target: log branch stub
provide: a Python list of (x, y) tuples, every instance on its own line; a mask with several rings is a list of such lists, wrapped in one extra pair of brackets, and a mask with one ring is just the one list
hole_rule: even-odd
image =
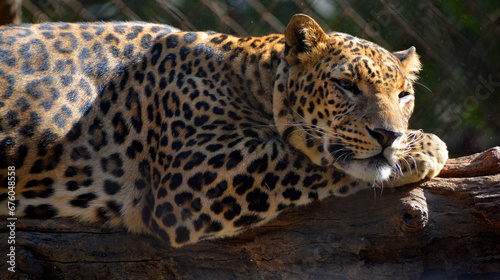
[(402, 208), (400, 212), (399, 219), (401, 226), (400, 228), (402, 232), (408, 233), (418, 231), (423, 229), (427, 225), (428, 219), (428, 211), (426, 198), (423, 189), (419, 188), (415, 188), (409, 192), (408, 196), (404, 197), (400, 200)]

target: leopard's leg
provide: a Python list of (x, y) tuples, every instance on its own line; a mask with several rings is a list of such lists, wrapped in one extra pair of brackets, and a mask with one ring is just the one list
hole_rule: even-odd
[(383, 185), (395, 187), (417, 182), (437, 176), (443, 167), (448, 157), (448, 151), (445, 143), (440, 138), (433, 134), (418, 131), (412, 130), (408, 132), (407, 146), (407, 150), (404, 155), (396, 165), (393, 173), (390, 179)]

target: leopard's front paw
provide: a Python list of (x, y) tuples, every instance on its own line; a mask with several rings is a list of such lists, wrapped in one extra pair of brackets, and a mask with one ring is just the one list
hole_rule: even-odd
[(448, 158), (448, 151), (445, 143), (440, 138), (433, 134), (425, 133), (418, 131), (411, 131), (408, 135), (408, 150), (405, 155), (397, 164), (395, 172), (392, 179), (391, 185), (399, 186), (420, 181), (424, 179), (432, 178), (439, 174), (445, 163)]

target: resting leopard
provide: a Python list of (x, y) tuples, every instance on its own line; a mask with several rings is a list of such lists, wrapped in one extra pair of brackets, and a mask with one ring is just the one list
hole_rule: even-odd
[(414, 48), (392, 53), (370, 42), (341, 33), (326, 34), (314, 20), (304, 15), (295, 15), (282, 35), (242, 38), (211, 32), (182, 32), (169, 26), (136, 22), (124, 23), (52, 23), (10, 26), (0, 29), (0, 147), (1, 215), (8, 215), (8, 203), (15, 199), (17, 217), (39, 218), (68, 217), (127, 229), (131, 232), (151, 234), (176, 247), (203, 240), (229, 236), (269, 221), (286, 208), (301, 205), (330, 196), (346, 196), (367, 188), (399, 186), (435, 176), (448, 158), (446, 145), (434, 135), (408, 129), (408, 122), (414, 106), (413, 82), (421, 66)]

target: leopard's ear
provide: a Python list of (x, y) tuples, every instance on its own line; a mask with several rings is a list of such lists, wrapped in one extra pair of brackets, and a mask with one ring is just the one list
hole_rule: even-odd
[(321, 57), (328, 46), (328, 37), (321, 27), (309, 16), (301, 14), (298, 14), (293, 16), (285, 31), (285, 58), (290, 66), (298, 64), (310, 65), (316, 62)]
[(407, 78), (408, 78), (413, 81), (417, 80), (417, 75), (418, 73), (421, 69), (421, 63), (419, 57), (416, 53), (415, 51), (415, 47), (411, 46), (409, 49), (401, 51), (395, 52), (392, 54), (398, 58), (401, 63), (402, 67), (402, 69)]

